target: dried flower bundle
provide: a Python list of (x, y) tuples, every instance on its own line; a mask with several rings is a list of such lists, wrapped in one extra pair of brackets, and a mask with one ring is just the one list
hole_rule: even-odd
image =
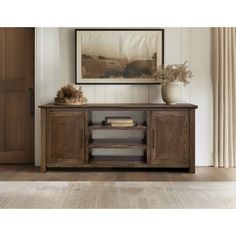
[(179, 82), (183, 82), (184, 84), (185, 85), (189, 83), (188, 79), (193, 77), (193, 73), (188, 68), (186, 64), (187, 64), (187, 61), (185, 61), (184, 64), (174, 64), (168, 65), (164, 67), (158, 69), (154, 76), (158, 79), (162, 81), (163, 85), (166, 82), (174, 82), (178, 81)]
[(59, 91), (58, 89), (57, 95), (55, 99), (55, 102), (58, 103), (76, 104), (83, 104), (87, 102), (87, 100), (85, 96), (84, 97), (83, 92), (80, 86), (79, 89), (78, 89), (74, 87), (70, 84), (63, 86)]

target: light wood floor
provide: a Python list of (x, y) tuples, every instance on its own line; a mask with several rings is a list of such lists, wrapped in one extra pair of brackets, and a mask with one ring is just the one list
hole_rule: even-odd
[(229, 168), (199, 167), (196, 168), (196, 174), (191, 174), (183, 171), (165, 170), (150, 170), (144, 169), (140, 170), (120, 169), (62, 169), (51, 169), (46, 173), (40, 173), (40, 168), (30, 165), (0, 165), (0, 181), (236, 181), (236, 168)]
[(101, 209), (140, 208), (144, 209), (157, 208), (171, 209), (176, 208), (184, 209), (182, 208), (224, 208), (236, 208), (236, 182), (165, 182), (161, 181), (143, 182), (129, 182), (125, 181), (119, 182), (115, 181), (0, 181), (0, 209), (5, 208), (21, 209), (28, 208), (58, 208), (81, 209), (96, 208)]

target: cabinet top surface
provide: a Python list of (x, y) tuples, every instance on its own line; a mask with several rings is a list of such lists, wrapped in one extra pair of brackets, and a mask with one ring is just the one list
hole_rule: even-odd
[(86, 108), (90, 109), (97, 108), (144, 108), (142, 109), (151, 108), (197, 108), (197, 106), (193, 104), (181, 103), (174, 105), (168, 105), (164, 103), (89, 103), (81, 105), (70, 105), (60, 104), (60, 105), (52, 103), (48, 103), (50, 104), (47, 104), (39, 106), (41, 108)]

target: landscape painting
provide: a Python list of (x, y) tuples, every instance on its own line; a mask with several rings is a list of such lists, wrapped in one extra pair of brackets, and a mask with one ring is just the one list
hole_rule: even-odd
[(162, 65), (164, 61), (163, 54), (164, 56), (163, 47), (164, 31), (159, 29), (151, 29), (129, 30), (125, 29), (107, 30), (84, 30), (76, 29), (76, 84), (97, 84), (101, 83), (116, 84), (128, 84), (132, 83), (136, 84), (155, 83), (161, 82), (157, 80), (154, 75), (158, 67)]

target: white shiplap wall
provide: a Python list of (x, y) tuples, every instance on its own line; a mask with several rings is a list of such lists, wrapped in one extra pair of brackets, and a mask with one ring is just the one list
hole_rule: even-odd
[[(212, 165), (212, 96), (210, 66), (211, 61), (210, 42), (210, 28), (165, 28), (165, 64), (176, 63), (187, 61), (195, 75), (191, 82), (188, 86), (182, 88), (182, 101), (196, 103), (199, 107), (196, 117), (196, 159), (198, 165)], [(52, 102), (58, 88), (68, 83), (74, 83), (75, 77), (75, 53), (74, 28), (37, 28), (36, 33), (36, 129), (36, 164), (39, 165), (40, 155), (40, 121), (38, 105), (50, 102)], [(162, 102), (160, 90), (160, 86), (148, 85), (83, 85), (82, 87), (89, 103), (125, 103), (129, 102), (134, 103), (145, 102), (149, 102), (153, 103)], [(108, 135), (104, 133), (101, 135)]]

